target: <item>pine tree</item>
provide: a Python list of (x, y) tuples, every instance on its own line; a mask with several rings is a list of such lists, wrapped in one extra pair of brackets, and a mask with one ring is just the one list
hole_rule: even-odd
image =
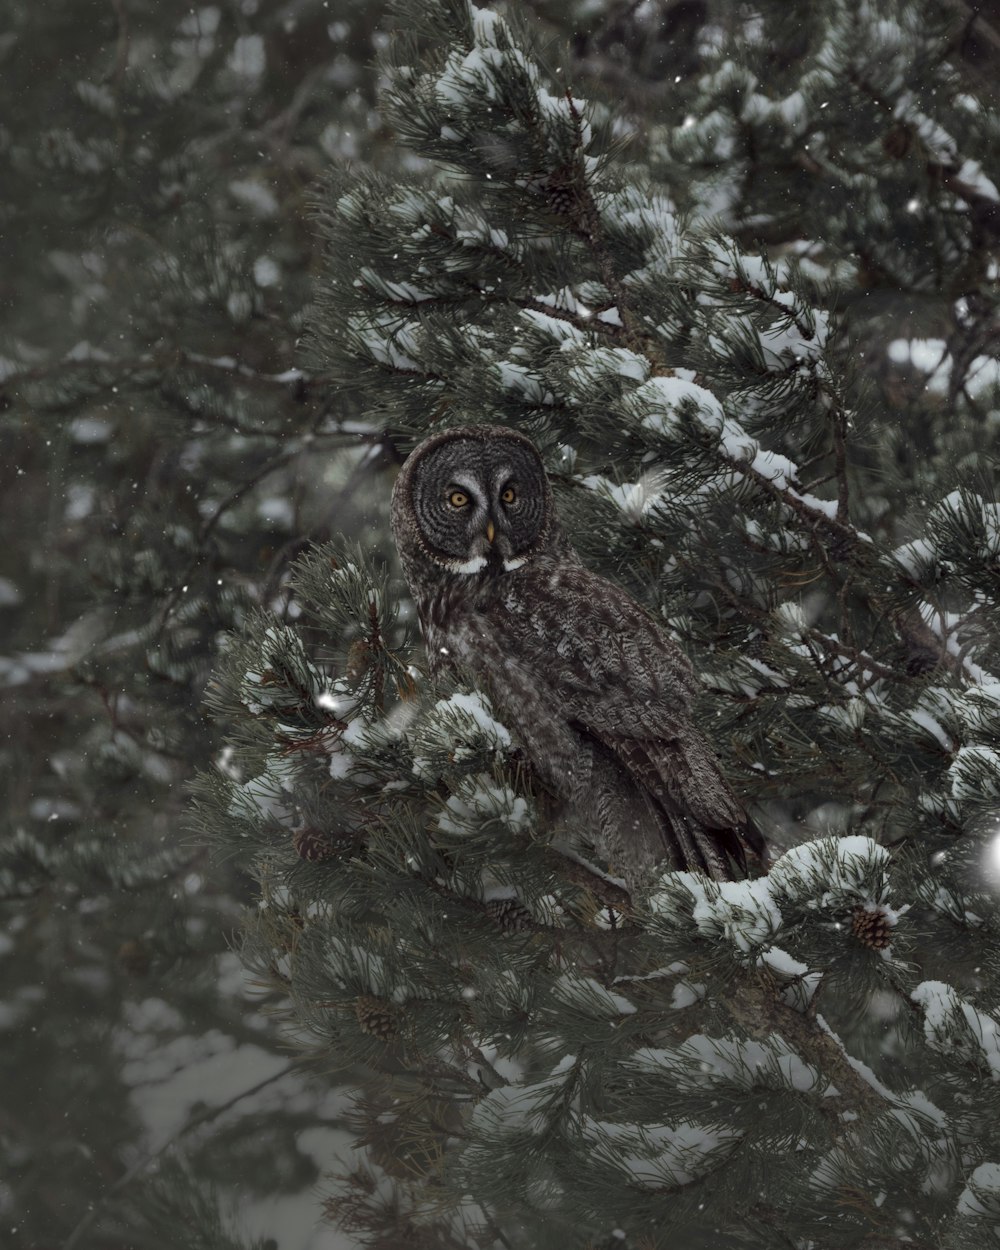
[(1000, 719), (995, 581), (1000, 515), (993, 494), (999, 376), (988, 348), (996, 314), (998, 117), (986, 91), (962, 78), (949, 5), (858, 3), (749, 9), (698, 28), (698, 71), (678, 86), (678, 117), (634, 117), (575, 89), (570, 59), (536, 50), (526, 24), (460, 0), (408, 0), (385, 75), (383, 114), (427, 166), (411, 179), (333, 178), (320, 206), (327, 247), (310, 338), (313, 365), (362, 397), (369, 426), (405, 447), (433, 428), (477, 419), (524, 428), (543, 449), (570, 530), (585, 559), (621, 580), (693, 656), (705, 684), (699, 717), (773, 847), (768, 876), (725, 886), (669, 872), (646, 897), (628, 897), (605, 864), (560, 850), (518, 751), (516, 724), (503, 725), (481, 691), (429, 686), (383, 527), (373, 541), (317, 546), (298, 564), (291, 620), (260, 611), (231, 642), (211, 693), (215, 708), (236, 726), (232, 769), (203, 777), (198, 796), (203, 827), (256, 873), (261, 903), (246, 927), (246, 960), (290, 1000), (290, 1028), (330, 1066), (364, 1063), (371, 1073), (356, 1107), (362, 1154), (344, 1173), (329, 1212), (365, 1246), (984, 1246), (1000, 1232), (1000, 985), (994, 879)]
[[(4, 1064), (0, 1202), (4, 1247), (126, 1245), (177, 1247), (185, 1193), (179, 1185), (174, 1220), (141, 1220), (131, 1201), (168, 1155), (187, 1155), (193, 1177), (241, 1198), (309, 1193), (318, 1171), (302, 1137), (336, 1119), (307, 1073), (292, 1073), (280, 1038), (265, 1031), (259, 1003), (245, 994), (228, 939), (247, 893), (232, 865), (214, 865), (184, 828), (185, 780), (219, 749), (201, 702), (219, 639), (260, 602), (281, 611), (287, 567), (306, 533), (321, 534), (331, 505), (351, 516), (371, 449), (322, 378), (305, 377), (295, 358), (317, 242), (309, 220), (308, 185), (330, 158), (394, 161), (377, 134), (371, 72), (379, 5), (308, 0), (194, 6), (146, 0), (10, 0), (0, 19), (0, 516), (5, 541), (0, 549), (0, 792), (0, 1033)], [(219, 1106), (264, 1073), (276, 1112), (254, 1135), (243, 1130), (255, 1100)], [(232, 1085), (198, 1088), (212, 1062), (225, 1063)], [(190, 1200), (187, 1224), (213, 1231), (202, 1202)]]

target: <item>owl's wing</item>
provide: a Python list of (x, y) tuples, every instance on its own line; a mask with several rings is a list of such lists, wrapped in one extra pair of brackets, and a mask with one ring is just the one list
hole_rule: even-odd
[(534, 585), (523, 583), (521, 608), (512, 624), (553, 646), (561, 659), (546, 675), (561, 695), (564, 713), (594, 728), (600, 727), (628, 737), (669, 736), (689, 725), (689, 710), (699, 682), (683, 651), (657, 628), (651, 617), (619, 587), (580, 565), (560, 565), (550, 571), (538, 570)]
[(560, 565), (549, 571), (538, 569), (533, 586), (525, 578), (519, 608), (510, 626), (524, 632), (526, 645), (544, 638), (560, 658), (545, 675), (560, 696), (562, 714), (581, 723), (598, 736), (610, 735), (641, 739), (674, 738), (690, 728), (690, 707), (699, 682), (685, 654), (621, 588), (580, 565)]
[(615, 754), (633, 782), (651, 792), (664, 812), (666, 839), (675, 845), (675, 860), (706, 870), (712, 877), (729, 877), (724, 858), (728, 855), (745, 867), (747, 854), (762, 855), (764, 842), (723, 775), (711, 746), (690, 720), (690, 709), (698, 684), (694, 670), (681, 649), (666, 636), (644, 610), (615, 585), (580, 565), (562, 566), (545, 575), (546, 593), (539, 586), (525, 598), (523, 617), (536, 634), (553, 640), (563, 662), (553, 666), (551, 681), (561, 702), (560, 713)]

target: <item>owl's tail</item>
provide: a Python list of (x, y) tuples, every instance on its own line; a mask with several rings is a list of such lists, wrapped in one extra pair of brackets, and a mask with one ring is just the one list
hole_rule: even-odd
[(714, 880), (730, 880), (760, 875), (765, 866), (766, 847), (762, 834), (750, 817), (745, 815), (741, 822), (727, 827), (704, 827), (684, 815), (664, 813), (666, 820), (676, 826), (687, 825), (690, 841), (694, 843), (695, 859), (689, 859), (687, 866), (701, 870)]
[(747, 813), (722, 774), (717, 758), (706, 740), (693, 729), (682, 740), (619, 740), (616, 751), (633, 780), (645, 788), (654, 801), (667, 858), (679, 869), (702, 872), (713, 880), (726, 881), (759, 874), (766, 860), (766, 845), (760, 830)]

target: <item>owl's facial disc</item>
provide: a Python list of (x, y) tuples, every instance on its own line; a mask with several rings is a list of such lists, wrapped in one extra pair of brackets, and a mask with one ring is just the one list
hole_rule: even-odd
[(455, 574), (475, 574), (487, 569), (512, 571), (522, 566), (530, 556), (545, 522), (546, 490), (542, 466), (532, 449), (518, 440), (495, 439), (488, 441), (458, 437), (433, 448), (418, 467), (411, 493), (425, 550), (438, 563)]

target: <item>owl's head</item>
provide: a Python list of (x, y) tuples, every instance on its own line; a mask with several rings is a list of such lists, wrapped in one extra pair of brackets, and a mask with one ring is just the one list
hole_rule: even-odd
[(401, 470), (392, 495), (392, 527), (397, 546), (405, 561), (422, 558), (454, 574), (474, 574), (489, 569), (511, 572), (523, 566), (537, 552), (547, 548), (555, 525), (551, 491), (539, 454), (529, 438), (510, 428), (484, 425), (453, 428), (434, 435), (417, 446)]

